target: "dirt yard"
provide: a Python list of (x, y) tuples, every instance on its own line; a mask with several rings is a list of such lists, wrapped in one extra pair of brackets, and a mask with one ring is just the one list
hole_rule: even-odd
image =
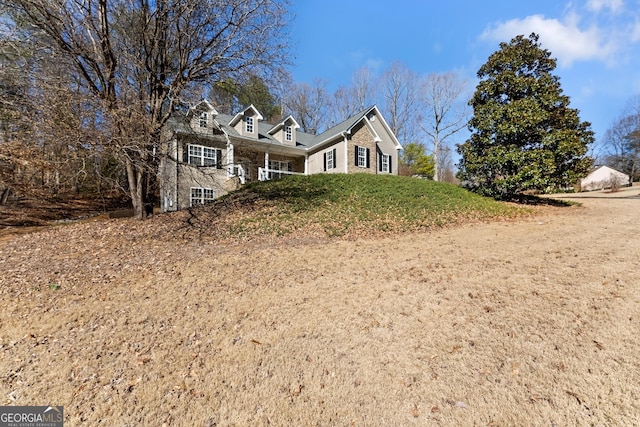
[(350, 241), (302, 239), (249, 242), (166, 241), (159, 221), (112, 220), (71, 225), (26, 235), (5, 236), (0, 242), (0, 405), (64, 405), (65, 426), (414, 426), (640, 426), (640, 238), (640, 187), (611, 194), (593, 193), (577, 195), (582, 207), (546, 208), (540, 215), (510, 222), (479, 224), (396, 237)]

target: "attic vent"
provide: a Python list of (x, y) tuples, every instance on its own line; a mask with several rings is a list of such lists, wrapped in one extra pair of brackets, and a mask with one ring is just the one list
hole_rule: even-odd
[(372, 113), (368, 115), (368, 119), (372, 122), (376, 120), (376, 118), (375, 114)]

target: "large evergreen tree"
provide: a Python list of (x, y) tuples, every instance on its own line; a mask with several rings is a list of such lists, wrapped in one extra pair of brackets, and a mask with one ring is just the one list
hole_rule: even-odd
[(257, 109), (264, 117), (267, 122), (281, 119), (281, 110), (278, 99), (271, 92), (269, 88), (263, 79), (256, 75), (249, 75), (247, 78), (237, 82), (230, 78), (214, 84), (211, 95), (218, 111), (230, 114), (234, 114), (250, 105), (254, 105)]
[(589, 123), (580, 121), (577, 110), (569, 107), (569, 96), (563, 95), (558, 76), (551, 74), (557, 65), (549, 51), (541, 48), (536, 33), (528, 37), (518, 36), (509, 43), (501, 43), (499, 48), (478, 71), (479, 82), (470, 104), (474, 114), (469, 124), (470, 138), (457, 148), (461, 157), (459, 177), (469, 188), (479, 193), (501, 199), (511, 198), (525, 191), (532, 190), (547, 192), (571, 186), (588, 171), (593, 161), (586, 156), (588, 146), (594, 139)]

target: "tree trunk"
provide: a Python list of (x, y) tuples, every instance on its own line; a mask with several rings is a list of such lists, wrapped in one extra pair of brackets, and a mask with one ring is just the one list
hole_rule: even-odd
[(439, 173), (440, 173), (439, 163), (440, 159), (440, 143), (436, 135), (436, 138), (434, 142), (433, 159), (434, 167), (434, 171), (433, 180), (437, 182), (438, 181), (440, 181)]
[(141, 219), (146, 218), (147, 214), (145, 207), (145, 196), (144, 185), (146, 172), (143, 167), (138, 166), (132, 163), (131, 159), (126, 159), (126, 166), (130, 195), (134, 212), (134, 217)]

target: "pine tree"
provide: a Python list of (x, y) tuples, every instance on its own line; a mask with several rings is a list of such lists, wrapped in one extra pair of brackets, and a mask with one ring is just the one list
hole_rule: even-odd
[(557, 64), (549, 51), (541, 48), (536, 33), (528, 37), (518, 36), (509, 43), (501, 43), (499, 51), (494, 52), (476, 74), (480, 80), (470, 104), (474, 114), (469, 123), (471, 137), (457, 148), (461, 157), (459, 177), (467, 187), (479, 193), (499, 199), (508, 199), (526, 191), (549, 192), (573, 186), (581, 176), (586, 174), (593, 160), (586, 156), (588, 145), (595, 140), (589, 123), (580, 121), (577, 110), (569, 107), (569, 97), (563, 94), (558, 77), (552, 74)]

